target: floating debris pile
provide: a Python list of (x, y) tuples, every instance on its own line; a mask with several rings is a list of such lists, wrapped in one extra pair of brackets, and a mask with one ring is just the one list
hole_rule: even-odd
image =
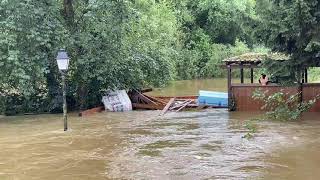
[[(209, 108), (225, 108), (225, 106), (221, 106), (221, 104), (211, 104), (205, 103), (200, 97), (201, 103), (198, 102), (199, 96), (178, 96), (174, 97), (168, 96), (159, 96), (155, 97), (155, 96), (148, 95), (145, 93), (153, 91), (151, 89), (137, 90), (133, 89), (135, 90), (131, 90), (127, 93), (130, 99), (132, 105), (132, 109), (135, 110), (161, 110), (160, 116), (165, 114), (169, 111), (177, 112), (190, 109), (194, 109), (199, 110)], [(80, 115), (89, 115), (96, 112), (100, 112), (105, 108), (101, 106), (96, 108), (90, 109), (86, 111), (81, 112)]]

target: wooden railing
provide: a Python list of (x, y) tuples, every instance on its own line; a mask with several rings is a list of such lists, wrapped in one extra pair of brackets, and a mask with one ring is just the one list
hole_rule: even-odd
[[(318, 95), (320, 95), (320, 83), (309, 83), (307, 84), (302, 84), (302, 86), (286, 87), (278, 85), (273, 84), (265, 86), (261, 86), (260, 84), (232, 84), (231, 87), (231, 95), (233, 100), (235, 101), (236, 111), (261, 111), (261, 107), (265, 104), (263, 102), (258, 100), (254, 100), (252, 97), (253, 93), (256, 89), (261, 89), (263, 92), (268, 91), (268, 94), (272, 94), (278, 92), (283, 91), (290, 94), (291, 95), (293, 95), (302, 91), (302, 101), (307, 101), (313, 99)], [(311, 109), (310, 111), (313, 112), (320, 112), (320, 101), (319, 99)]]

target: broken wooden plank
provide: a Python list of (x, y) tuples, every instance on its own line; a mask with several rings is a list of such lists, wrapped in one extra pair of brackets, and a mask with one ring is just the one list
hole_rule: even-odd
[(175, 111), (178, 112), (185, 108), (188, 104), (192, 103), (192, 100), (189, 100), (181, 106), (178, 110)]
[(149, 104), (150, 103), (156, 105), (157, 105), (157, 103), (153, 101), (144, 95), (142, 93), (138, 92), (138, 98), (139, 98), (145, 102)]
[(163, 115), (169, 110), (170, 106), (174, 103), (175, 99), (176, 98), (171, 98), (160, 114), (161, 115)]
[(135, 109), (141, 109), (156, 110), (161, 110), (165, 107), (163, 105), (159, 105), (147, 104), (136, 103), (132, 103), (132, 107)]
[(186, 108), (198, 108), (199, 106), (200, 105), (196, 104), (191, 103), (187, 105)]
[[(176, 100), (180, 100), (195, 99), (193, 100), (198, 99), (198, 96), (175, 96)], [(155, 98), (159, 99), (168, 100), (174, 97), (172, 96), (158, 96)]]
[(154, 102), (166, 105), (167, 103), (168, 102), (154, 97), (153, 96), (145, 95), (144, 93), (144, 96), (154, 101)]
[(147, 89), (143, 89), (142, 88), (141, 93), (145, 93), (153, 91), (153, 89), (151, 88), (145, 88)]
[(185, 103), (189, 101), (190, 100), (185, 100), (181, 103), (177, 103), (168, 110), (172, 110), (180, 107), (185, 104)]
[(100, 112), (102, 112), (104, 110), (104, 106), (101, 106), (94, 108), (83, 111), (79, 113), (79, 116), (86, 116)]

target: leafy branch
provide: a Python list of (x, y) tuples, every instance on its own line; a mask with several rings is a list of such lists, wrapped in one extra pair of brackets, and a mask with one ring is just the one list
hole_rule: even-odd
[(300, 119), (301, 115), (305, 112), (309, 111), (312, 106), (316, 103), (316, 101), (320, 99), (320, 95), (318, 95), (314, 98), (308, 101), (301, 102), (300, 100), (301, 96), (301, 92), (291, 95), (283, 90), (283, 89), (279, 92), (274, 93), (270, 95), (268, 91), (262, 91), (259, 89), (253, 93), (254, 100), (259, 100), (265, 102), (261, 109), (267, 112), (262, 116), (260, 118), (247, 120), (244, 124), (244, 127), (250, 131), (243, 137), (246, 138), (252, 138), (254, 133), (257, 131), (257, 127), (256, 120), (269, 120), (286, 122), (289, 121), (296, 121)]

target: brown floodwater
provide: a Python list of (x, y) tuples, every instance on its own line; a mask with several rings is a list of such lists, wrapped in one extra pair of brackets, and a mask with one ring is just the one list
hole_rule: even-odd
[[(159, 116), (160, 111), (137, 111), (121, 113), (104, 112), (87, 117), (79, 117), (72, 113), (69, 116), (70, 131), (63, 132), (63, 121), (61, 115), (45, 115), (6, 117), (0, 117), (0, 180), (33, 179), (45, 180), (66, 179), (84, 180), (91, 179), (229, 179), (316, 179), (320, 174), (320, 139), (319, 135), (320, 123), (320, 113), (310, 113), (305, 115), (302, 121), (286, 123), (274, 122), (260, 122), (255, 138), (249, 140), (241, 137), (248, 131), (241, 125), (243, 121), (257, 116), (257, 113), (231, 112), (221, 109), (210, 109), (199, 112), (189, 112), (169, 113), (164, 116)], [(179, 92), (184, 91), (178, 88)]]
[[(155, 89), (151, 92), (149, 94), (157, 96), (183, 96), (198, 95), (198, 91), (201, 90), (218, 91), (223, 92), (227, 92), (227, 79), (222, 78), (218, 78), (216, 79), (206, 79), (192, 80), (188, 80), (176, 81), (171, 83), (165, 88), (159, 88)], [(233, 78), (231, 83), (239, 83), (241, 79), (237, 78)], [(249, 79), (245, 79), (245, 83), (249, 83)]]

